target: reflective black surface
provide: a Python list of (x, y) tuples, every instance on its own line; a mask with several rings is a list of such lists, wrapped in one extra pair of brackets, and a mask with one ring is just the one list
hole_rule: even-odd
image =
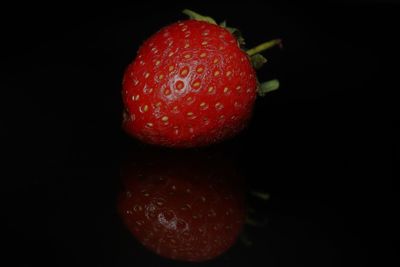
[(179, 10), (188, 7), (241, 28), (249, 47), (280, 36), (284, 41), (284, 50), (271, 50), (265, 54), (270, 63), (258, 74), (261, 80), (279, 78), (282, 88), (257, 101), (253, 119), (247, 130), (236, 138), (216, 147), (234, 159), (250, 188), (268, 191), (272, 198), (266, 203), (253, 203), (260, 217), (266, 217), (269, 223), (263, 228), (246, 227), (246, 232), (253, 243), (249, 248), (239, 241), (230, 251), (214, 261), (198, 264), (204, 266), (239, 266), (261, 264), (267, 266), (350, 266), (385, 265), (391, 251), (392, 235), (392, 179), (393, 151), (389, 94), (394, 85), (389, 82), (386, 60), (393, 56), (391, 52), (394, 20), (400, 8), (394, 4), (361, 3), (355, 0), (350, 4), (332, 4), (324, 6), (247, 3), (243, 5), (205, 2), (167, 5), (154, 3), (122, 5), (107, 3), (94, 6), (35, 4), (5, 8), (1, 23), (2, 36), (1, 63), (1, 147), (2, 157), (1, 214), (5, 232), (6, 258), (12, 266), (184, 266), (188, 264), (163, 259), (142, 248), (123, 226), (117, 215), (115, 205), (119, 184), (119, 163), (126, 153), (135, 153), (137, 147), (143, 147), (120, 131), (122, 105), (120, 95), (122, 73), (135, 54), (141, 42), (161, 27), (184, 17)]

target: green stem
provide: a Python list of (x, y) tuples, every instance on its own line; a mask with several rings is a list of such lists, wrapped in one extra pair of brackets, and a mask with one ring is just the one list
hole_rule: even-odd
[(213, 18), (206, 16), (201, 15), (193, 11), (188, 9), (185, 9), (181, 12), (184, 14), (188, 16), (190, 17), (188, 18), (194, 19), (200, 21), (204, 21), (213, 24), (217, 24), (215, 20)]
[(250, 56), (252, 56), (268, 49), (272, 47), (277, 45), (281, 45), (282, 42), (281, 39), (275, 39), (261, 44), (253, 48), (246, 51), (246, 53)]
[(275, 90), (279, 89), (280, 84), (278, 80), (277, 79), (273, 79), (275, 80), (272, 80), (259, 84), (257, 91), (259, 96), (264, 96), (268, 93)]

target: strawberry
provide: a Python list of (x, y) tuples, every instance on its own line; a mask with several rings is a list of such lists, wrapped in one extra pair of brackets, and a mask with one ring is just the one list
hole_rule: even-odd
[(211, 18), (202, 16), (191, 11), (185, 10), (193, 19), (175, 23), (162, 29), (145, 41), (139, 50), (135, 60), (126, 69), (123, 80), (123, 100), (125, 108), (124, 114), (123, 127), (127, 133), (147, 143), (171, 147), (192, 147), (203, 146), (218, 142), (233, 136), (240, 132), (246, 125), (251, 115), (257, 92), (261, 94), (277, 88), (276, 80), (263, 85), (258, 84), (254, 67), (259, 68), (266, 60), (257, 53), (279, 43), (279, 40), (274, 40), (246, 52), (240, 48), (244, 43), (242, 38), (238, 37), (236, 29), (226, 27), (224, 22), (221, 27)]
[(122, 171), (122, 176), (124, 188), (119, 195), (118, 202), (118, 210), (123, 222), (136, 239), (150, 250), (161, 256), (176, 260), (198, 262), (212, 259), (226, 251), (233, 245), (242, 228), (245, 218), (244, 197), (242, 192), (241, 177), (234, 171), (229, 163), (214, 157), (206, 159), (204, 157), (185, 154), (180, 156), (172, 155), (166, 155), (140, 163), (136, 160), (126, 165)]

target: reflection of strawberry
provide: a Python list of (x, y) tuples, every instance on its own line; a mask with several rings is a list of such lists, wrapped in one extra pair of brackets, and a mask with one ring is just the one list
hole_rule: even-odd
[(212, 159), (199, 161), (200, 157), (173, 157), (165, 155), (161, 160), (154, 160), (150, 163), (129, 165), (122, 170), (124, 189), (119, 196), (118, 207), (120, 215), (124, 223), (131, 232), (144, 246), (158, 254), (168, 258), (186, 261), (202, 261), (211, 259), (219, 255), (231, 247), (235, 241), (243, 225), (245, 216), (243, 198), (239, 176), (225, 162)]
[[(258, 88), (261, 95), (265, 90), (265, 86), (259, 86), (253, 67), (259, 67), (266, 60), (257, 52), (280, 42), (275, 40), (260, 48), (250, 50), (246, 52), (240, 48), (240, 43), (244, 40), (233, 35), (238, 31), (233, 29), (217, 25), (213, 20), (188, 11), (195, 19), (184, 21), (167, 26), (148, 39), (139, 50), (136, 59), (126, 70), (123, 83), (123, 97), (125, 108), (123, 127), (128, 133), (137, 138), (148, 143), (174, 147), (192, 147), (206, 145), (220, 141), (234, 135), (243, 129), (251, 115)], [(271, 82), (268, 86), (267, 90), (271, 90)]]

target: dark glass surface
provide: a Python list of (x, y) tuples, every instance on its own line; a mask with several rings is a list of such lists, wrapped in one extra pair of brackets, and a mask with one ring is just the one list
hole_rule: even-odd
[(274, 49), (265, 53), (270, 62), (259, 72), (260, 81), (277, 78), (281, 81), (281, 89), (257, 100), (252, 121), (247, 129), (234, 139), (214, 147), (233, 158), (238, 169), (246, 179), (249, 191), (254, 189), (268, 192), (272, 197), (265, 203), (250, 199), (259, 217), (267, 218), (267, 225), (262, 228), (246, 226), (245, 230), (253, 245), (247, 247), (240, 240), (221, 257), (198, 266), (386, 266), (391, 251), (392, 234), (392, 179), (393, 151), (389, 91), (394, 86), (388, 82), (385, 61), (392, 56), (390, 38), (395, 32), (391, 28), (399, 10), (396, 4), (355, 1), (316, 6), (306, 5), (263, 4), (249, 1), (240, 4), (205, 1), (165, 4), (149, 2), (145, 4), (96, 4), (92, 7), (73, 4), (32, 4), (21, 6), (15, 4), (2, 10), (5, 15), (1, 18), (2, 46), (0, 71), (2, 168), (1, 173), (1, 215), (4, 224), (7, 266), (178, 266), (195, 265), (161, 258), (143, 248), (122, 225), (115, 208), (116, 196), (120, 186), (119, 173), (120, 161), (129, 153), (137, 153), (143, 146), (126, 135), (120, 130), (122, 106), (120, 94), (123, 71), (133, 58), (141, 42), (163, 26), (185, 17), (179, 13), (184, 8), (190, 8), (242, 29), (249, 48), (267, 40), (279, 37), (284, 40), (284, 50)]

